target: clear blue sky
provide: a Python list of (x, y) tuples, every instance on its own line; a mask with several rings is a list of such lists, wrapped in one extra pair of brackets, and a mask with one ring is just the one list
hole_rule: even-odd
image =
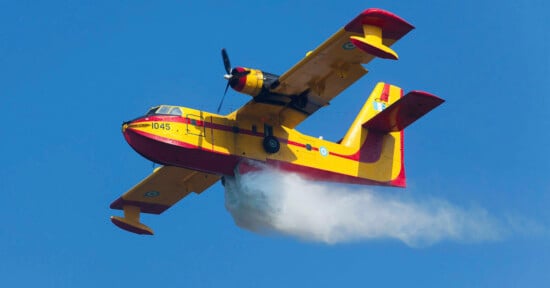
[[(550, 209), (550, 126), (549, 113), (550, 55), (549, 3), (543, 0), (523, 1), (341, 1), (202, 1), (164, 1), (160, 3), (133, 1), (0, 1), (0, 99), (3, 109), (0, 180), (0, 216), (0, 277), (4, 287), (152, 287), (378, 287), (541, 287), (550, 284)], [(120, 131), (121, 122), (140, 115), (155, 104), (174, 104), (215, 111), (225, 85), (220, 49), (228, 48), (233, 64), (259, 68), (279, 75), (365, 8), (382, 7), (407, 19), (417, 28), (394, 46), (401, 59), (396, 62), (374, 60), (368, 68), (370, 73), (298, 128), (303, 132), (335, 140), (341, 137), (376, 82), (386, 81), (410, 90), (427, 90), (447, 100), (445, 104), (408, 129), (406, 141), (407, 193), (442, 199), (461, 207), (482, 207), (499, 220), (515, 219), (509, 233), (499, 241), (468, 243), (445, 241), (423, 248), (412, 248), (396, 240), (379, 240), (333, 245), (304, 242), (291, 238), (260, 236), (237, 227), (224, 207), (223, 187), (218, 184), (199, 196), (192, 195), (161, 216), (143, 216), (158, 235), (143, 238), (121, 231), (110, 223), (110, 202), (151, 172), (151, 163), (139, 156), (125, 142)], [(247, 96), (230, 92), (223, 113), (248, 101)]]

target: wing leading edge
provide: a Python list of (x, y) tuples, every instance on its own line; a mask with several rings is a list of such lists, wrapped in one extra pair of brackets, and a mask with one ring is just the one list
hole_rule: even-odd
[(218, 181), (220, 176), (172, 166), (164, 166), (157, 169), (150, 175), (113, 202), (109, 208), (124, 210), (124, 217), (111, 216), (111, 221), (120, 228), (138, 234), (143, 234), (152, 235), (153, 231), (148, 227), (140, 222), (140, 213), (160, 214), (162, 213), (191, 192), (200, 193)]

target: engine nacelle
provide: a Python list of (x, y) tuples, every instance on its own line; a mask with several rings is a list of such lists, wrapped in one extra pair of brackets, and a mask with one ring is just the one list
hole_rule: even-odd
[(239, 92), (247, 94), (254, 97), (259, 95), (264, 91), (268, 91), (273, 88), (275, 88), (271, 86), (278, 81), (278, 76), (270, 73), (264, 72), (260, 70), (242, 67), (233, 68), (238, 72), (236, 74), (244, 73), (248, 72), (245, 76), (236, 77), (230, 81), (230, 86), (235, 90)]

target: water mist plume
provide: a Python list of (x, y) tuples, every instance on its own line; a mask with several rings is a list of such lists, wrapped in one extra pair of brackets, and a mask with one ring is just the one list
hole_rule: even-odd
[(276, 233), (296, 237), (303, 240), (330, 243), (335, 243), (375, 239), (391, 238), (400, 240), (411, 246), (425, 246), (442, 240), (473, 241), (494, 240), (499, 238), (501, 234), (498, 223), (490, 217), (486, 211), (480, 208), (462, 209), (442, 200), (433, 199), (421, 201), (398, 195), (374, 192), (372, 188), (362, 187), (353, 190), (348, 186), (303, 180), (299, 175), (265, 169), (260, 171), (226, 178), (225, 206), (238, 226), (251, 231), (264, 234)]

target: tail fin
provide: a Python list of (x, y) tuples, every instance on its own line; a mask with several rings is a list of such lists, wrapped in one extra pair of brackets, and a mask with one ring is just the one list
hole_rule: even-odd
[(403, 129), (445, 101), (426, 92), (412, 91), (403, 97), (403, 90), (396, 86), (384, 83), (378, 83), (374, 89), (341, 142), (342, 145), (357, 149), (360, 163), (359, 177), (369, 179), (385, 185), (405, 187), (406, 183), (403, 155)]

